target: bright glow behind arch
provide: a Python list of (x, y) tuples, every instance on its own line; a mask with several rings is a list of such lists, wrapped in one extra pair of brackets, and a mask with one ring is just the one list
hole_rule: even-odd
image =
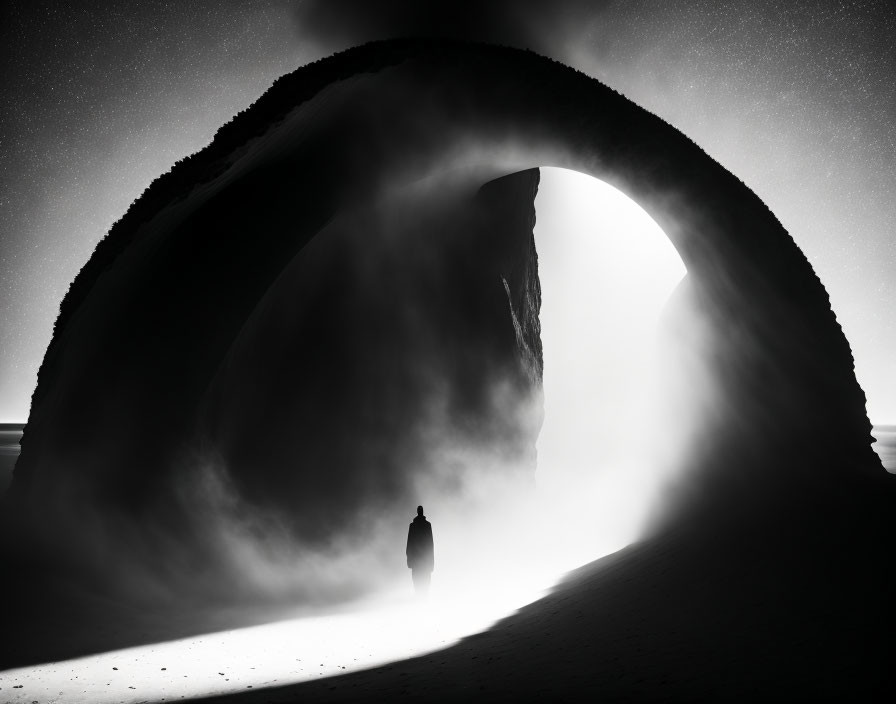
[(662, 478), (646, 451), (654, 438), (647, 437), (657, 368), (657, 331), (660, 315), (670, 295), (686, 273), (682, 259), (657, 223), (635, 202), (607, 183), (577, 172), (556, 168), (542, 168), (536, 207), (535, 234), (543, 299), (541, 317), (544, 358), (545, 422), (538, 441), (538, 486), (542, 500), (565, 507), (583, 540), (567, 558), (574, 563), (582, 563), (633, 541), (643, 524)]

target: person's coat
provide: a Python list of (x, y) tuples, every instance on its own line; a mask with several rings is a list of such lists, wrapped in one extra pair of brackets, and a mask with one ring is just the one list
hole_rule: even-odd
[(406, 553), (408, 567), (414, 570), (420, 570), (432, 572), (434, 568), (434, 548), (431, 523), (423, 516), (416, 516), (409, 527)]

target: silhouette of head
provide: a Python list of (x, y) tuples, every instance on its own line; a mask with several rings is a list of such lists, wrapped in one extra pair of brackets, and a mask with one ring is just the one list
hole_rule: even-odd
[(417, 515), (421, 517), (424, 515), (423, 512), (423, 508), (422, 506), (418, 506), (417, 509)]

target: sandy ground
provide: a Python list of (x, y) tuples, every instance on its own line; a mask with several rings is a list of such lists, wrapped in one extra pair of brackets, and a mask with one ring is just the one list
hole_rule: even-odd
[[(38, 593), (40, 622), (36, 628), (33, 618), (10, 622), (13, 648), (6, 650), (6, 661), (21, 664), (0, 672), (0, 702), (20, 703), (125, 704), (153, 701), (170, 701), (286, 685), (363, 670), (448, 647), (469, 634), (483, 631), (513, 610), (542, 596), (550, 584), (533, 582), (514, 589), (475, 589), (475, 585), (453, 583), (449, 589), (436, 578), (432, 592), (425, 600), (414, 596), (409, 574), (392, 592), (362, 603), (314, 611), (271, 607), (250, 614), (234, 606), (223, 612), (218, 607), (191, 620), (187, 614), (156, 611), (136, 614), (112, 600), (76, 598), (47, 615), (42, 606), (55, 595)], [(165, 635), (178, 631), (190, 633), (215, 621), (222, 623), (257, 623), (173, 639)], [(48, 653), (64, 654), (62, 658), (46, 663)], [(70, 618), (71, 609), (80, 612), (77, 619)], [(52, 647), (47, 650), (46, 640), (53, 639)], [(118, 647), (129, 640), (136, 645)]]
[(364, 669), (447, 647), (468, 634), (486, 629), (502, 611), (501, 603), (477, 603), (474, 608), (457, 608), (457, 603), (435, 597), (424, 601), (407, 596), (338, 613), (311, 617), (286, 618), (272, 623), (112, 651), (43, 665), (17, 668), (0, 673), (0, 701), (14, 703), (65, 703), (102, 704), (181, 700), (209, 694), (222, 694), (312, 680)]

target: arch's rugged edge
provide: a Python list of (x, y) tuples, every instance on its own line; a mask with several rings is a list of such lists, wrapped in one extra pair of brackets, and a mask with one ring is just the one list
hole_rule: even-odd
[[(117, 280), (114, 294), (103, 282), (134, 265), (134, 258), (169, 246), (163, 232), (178, 232), (193, 217), (215, 218), (231, 239), (237, 236), (231, 223), (248, 219), (226, 204), (238, 195), (256, 211), (280, 207), (295, 191), (303, 194), (291, 242), (254, 237), (251, 249), (232, 247), (219, 264), (196, 261), (210, 270), (201, 290), (184, 290), (186, 296), (202, 297), (214, 285), (216, 295), (231, 285), (231, 278), (217, 279), (237, 255), (246, 269), (240, 293), (203, 304), (223, 310), (214, 330), (196, 328), (207, 340), (195, 359), (169, 363), (196, 367), (185, 371), (185, 398), (166, 398), (167, 403), (187, 401), (184, 418), (229, 345), (234, 331), (293, 254), (336, 212), (353, 201), (440, 171), (463, 168), (470, 182), (539, 165), (556, 165), (585, 172), (619, 187), (647, 209), (676, 245), (698, 289), (733, 346), (723, 351), (740, 369), (725, 383), (751, 387), (737, 412), (752, 418), (773, 417), (775, 423), (756, 426), (784, 445), (815, 446), (822, 457), (834, 448), (854, 463), (876, 471), (863, 395), (854, 378), (851, 353), (817, 276), (782, 227), (756, 196), (677, 131), (591, 78), (531, 53), (489, 46), (407, 40), (370, 44), (315, 63), (279, 79), (259, 101), (220, 130), (209, 147), (181, 162), (151, 185), (103, 240), (66, 295), (40, 374), (14, 485), (17, 490), (38, 474), (54, 472), (39, 457), (72, 415), (98, 405), (88, 392), (66, 388), (65, 360), (78, 354), (72, 347), (87, 346), (84, 329), (97, 298), (124, 294), (128, 284)], [(276, 176), (252, 193), (239, 192), (247, 172), (267, 169)], [(93, 353), (105, 359), (91, 367), (94, 373), (111, 375), (106, 362), (122, 352), (120, 339)], [(173, 329), (194, 324), (174, 309), (155, 322)], [(141, 392), (154, 395), (153, 368), (165, 367), (145, 359), (147, 379)], [(283, 172), (285, 162), (302, 165), (302, 174)], [(121, 404), (144, 403), (135, 390)], [(738, 340), (748, 340), (753, 349), (738, 349)], [(261, 219), (256, 232), (270, 224)], [(227, 236), (215, 244), (224, 249)]]

